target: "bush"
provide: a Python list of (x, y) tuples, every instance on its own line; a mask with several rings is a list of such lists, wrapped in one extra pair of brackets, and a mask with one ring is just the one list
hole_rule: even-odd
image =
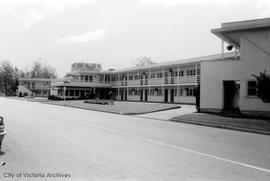
[(63, 100), (61, 98), (54, 95), (49, 95), (48, 98), (48, 100)]
[(264, 73), (260, 73), (260, 75), (258, 76), (254, 75), (257, 79), (257, 96), (261, 98), (263, 102), (270, 102), (270, 77), (265, 71)]
[(85, 100), (84, 103), (97, 104), (103, 105), (107, 105), (111, 104), (112, 106), (113, 102), (112, 100), (107, 100), (93, 99), (88, 99), (90, 100)]

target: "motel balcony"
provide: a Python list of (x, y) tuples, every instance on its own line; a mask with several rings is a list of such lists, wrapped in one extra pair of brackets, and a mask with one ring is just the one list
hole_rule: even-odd
[(125, 81), (116, 81), (112, 82), (112, 87), (135, 87), (146, 86), (150, 86), (175, 85), (195, 85), (199, 83), (200, 81), (200, 75), (196, 75), (198, 76), (189, 76), (173, 77), (155, 78), (147, 79), (129, 80), (127, 82)]
[[(65, 86), (78, 87), (103, 87), (107, 88), (111, 87), (111, 83), (108, 81), (92, 80), (94, 81), (81, 81), (77, 79), (72, 79), (73, 78), (69, 79), (59, 79), (51, 82), (51, 86), (54, 87), (61, 87)], [(69, 80), (68, 82), (67, 84), (67, 80)]]

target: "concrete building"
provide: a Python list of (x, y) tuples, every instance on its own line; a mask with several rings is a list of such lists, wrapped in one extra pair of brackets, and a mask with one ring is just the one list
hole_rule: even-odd
[(202, 111), (219, 112), (223, 110), (239, 110), (244, 113), (269, 114), (270, 112), (270, 103), (263, 102), (256, 94), (256, 90), (257, 86), (256, 79), (253, 75), (258, 75), (262, 72), (266, 71), (270, 74), (270, 18), (264, 19), (227, 23), (223, 23), (220, 28), (210, 30), (224, 41), (236, 48), (240, 53), (240, 57), (236, 59), (227, 59), (225, 58), (220, 61), (208, 61), (201, 63), (201, 87), (200, 98), (201, 96), (200, 106)]
[(18, 96), (22, 96), (39, 97), (47, 97), (49, 93), (50, 85), (52, 80), (50, 79), (29, 78), (28, 78), (21, 78), (20, 77), (19, 82), (17, 93)]
[[(64, 91), (66, 98), (84, 98), (88, 97), (93, 98), (107, 99), (110, 91), (113, 93), (115, 100), (128, 101), (162, 102), (195, 104), (194, 89), (200, 82), (201, 62), (208, 61), (214, 61), (223, 59), (221, 53), (219, 55), (215, 55), (200, 57), (189, 59), (179, 60), (162, 63), (139, 67), (134, 67), (116, 70), (102, 70), (100, 64), (78, 63), (73, 63), (69, 76), (63, 79), (54, 80), (51, 84), (51, 95), (58, 96), (56, 97), (64, 98)], [(223, 54), (228, 59), (233, 59), (234, 55), (233, 53)]]

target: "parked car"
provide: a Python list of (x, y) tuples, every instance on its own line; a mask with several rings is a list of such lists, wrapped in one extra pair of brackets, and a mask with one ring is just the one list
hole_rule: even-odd
[(6, 133), (5, 129), (4, 128), (4, 121), (3, 117), (0, 116), (0, 149), (1, 151), (2, 142), (4, 137)]

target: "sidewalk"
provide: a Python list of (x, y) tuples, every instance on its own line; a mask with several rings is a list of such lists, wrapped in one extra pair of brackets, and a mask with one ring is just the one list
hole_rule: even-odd
[(229, 129), (241, 131), (251, 132), (254, 133), (270, 135), (270, 120), (253, 119), (243, 118), (235, 118), (216, 115), (211, 114), (197, 113), (191, 113), (193, 114), (188, 114), (175, 117), (171, 118), (171, 121), (188, 123), (192, 124), (196, 124), (198, 125), (215, 127)]
[(148, 113), (144, 114), (136, 115), (136, 117), (146, 118), (150, 119), (163, 120), (169, 121), (172, 117), (174, 117), (182, 115), (190, 114), (196, 112), (196, 108), (195, 105), (180, 105), (181, 107), (182, 108), (167, 110), (151, 113)]

